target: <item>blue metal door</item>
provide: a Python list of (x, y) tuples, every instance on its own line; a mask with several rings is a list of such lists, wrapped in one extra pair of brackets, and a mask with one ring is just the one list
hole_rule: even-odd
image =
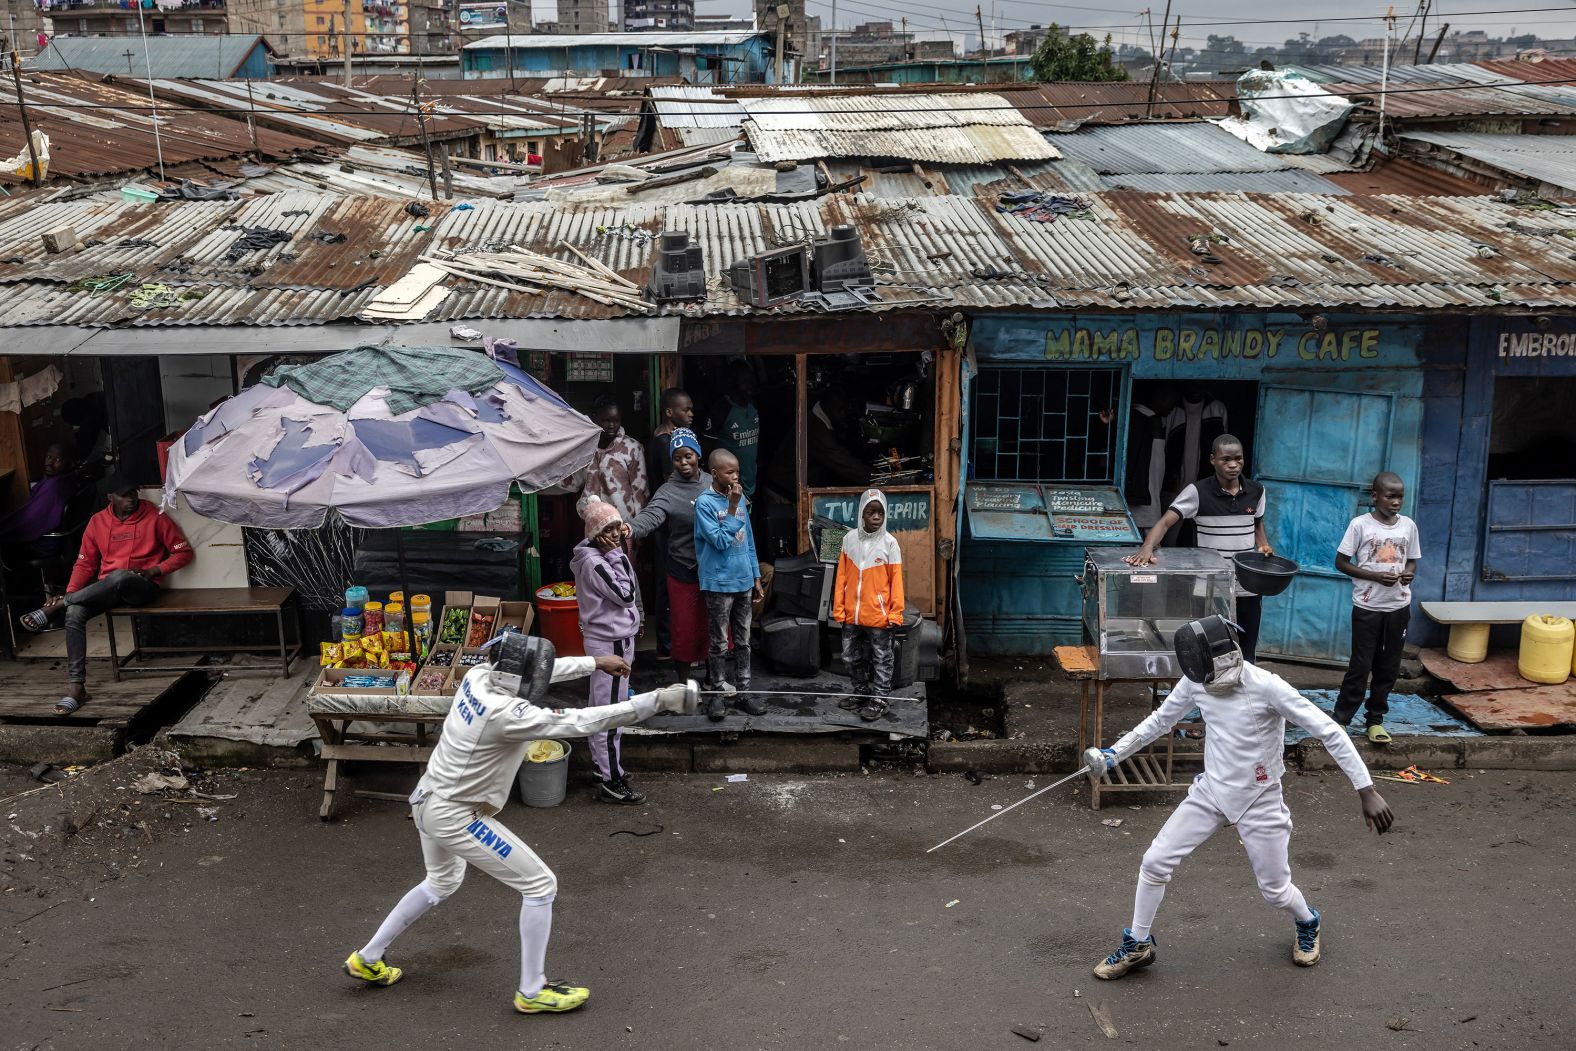
[(1334, 568), (1335, 551), (1352, 517), (1369, 508), (1368, 488), (1374, 475), (1390, 465), (1397, 400), (1395, 394), (1268, 385), (1260, 387), (1253, 475), (1267, 487), (1266, 532), (1275, 551), (1298, 562), (1302, 570), (1285, 593), (1264, 600), (1259, 654), (1286, 657), (1344, 663), (1350, 651), (1351, 580)]

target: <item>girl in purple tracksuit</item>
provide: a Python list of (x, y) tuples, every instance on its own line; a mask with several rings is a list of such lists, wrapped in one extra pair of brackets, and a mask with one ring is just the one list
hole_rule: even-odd
[[(586, 539), (575, 547), (571, 560), (585, 651), (588, 656), (618, 656), (633, 665), (636, 639), (642, 623), (637, 601), (638, 585), (632, 565), (622, 546), (626, 528), (616, 507), (593, 496), (584, 512)], [(621, 727), (590, 736), (591, 753), (599, 778), (596, 797), (609, 803), (640, 804), (646, 797), (631, 787), (620, 762)], [(629, 679), (597, 671), (590, 676), (589, 706), (614, 704), (625, 700), (629, 691)]]

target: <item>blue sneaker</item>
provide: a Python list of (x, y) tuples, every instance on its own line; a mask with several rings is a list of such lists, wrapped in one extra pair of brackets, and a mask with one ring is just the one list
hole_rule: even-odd
[(1155, 941), (1152, 935), (1143, 941), (1138, 941), (1133, 937), (1131, 929), (1124, 928), (1121, 946), (1093, 968), (1094, 975), (1099, 979), (1112, 980), (1121, 978), (1130, 971), (1150, 966), (1156, 960)]
[(1296, 965), (1309, 968), (1320, 960), (1320, 936), (1321, 916), (1317, 910), (1310, 907), (1314, 917), (1309, 921), (1295, 921), (1296, 943), (1293, 950), (1293, 960)]

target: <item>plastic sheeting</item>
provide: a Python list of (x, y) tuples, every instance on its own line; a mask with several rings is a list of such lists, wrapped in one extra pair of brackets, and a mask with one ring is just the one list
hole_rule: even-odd
[(1220, 126), (1261, 151), (1269, 153), (1312, 154), (1323, 153), (1340, 133), (1356, 104), (1300, 74), (1280, 71), (1253, 70), (1241, 75), (1236, 84), (1242, 116), (1218, 121)]

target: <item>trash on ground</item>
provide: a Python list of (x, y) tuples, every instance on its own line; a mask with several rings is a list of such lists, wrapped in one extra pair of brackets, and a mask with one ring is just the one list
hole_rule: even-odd
[(1038, 1042), (1042, 1037), (1044, 1030), (1044, 1026), (1016, 1025), (1012, 1027), (1011, 1032), (1031, 1042)]
[(944, 909), (945, 908), (949, 909), (960, 903), (960, 899), (953, 899), (944, 905)]
[(1091, 1016), (1107, 1038), (1115, 1039), (1118, 1035), (1118, 1031), (1103, 1000), (1098, 1005), (1091, 1000), (1088, 1005)]
[(1113, 828), (1119, 828), (1123, 823), (1124, 819), (1114, 818), (1108, 818), (1101, 821), (1102, 825)]
[(68, 773), (48, 763), (38, 763), (29, 769), (30, 776), (35, 780), (47, 785), (54, 784), (67, 779)]
[(736, 783), (747, 782), (749, 779), (748, 774), (744, 774), (731, 774), (727, 775), (726, 780), (730, 783)]
[(176, 775), (168, 775), (154, 771), (150, 771), (134, 782), (132, 787), (140, 794), (148, 795), (157, 793), (165, 790), (184, 791), (190, 787), (190, 782), (184, 777)]
[(979, 771), (972, 769), (964, 771), (964, 777), (972, 784), (977, 786), (983, 783), (984, 779), (983, 775)]

